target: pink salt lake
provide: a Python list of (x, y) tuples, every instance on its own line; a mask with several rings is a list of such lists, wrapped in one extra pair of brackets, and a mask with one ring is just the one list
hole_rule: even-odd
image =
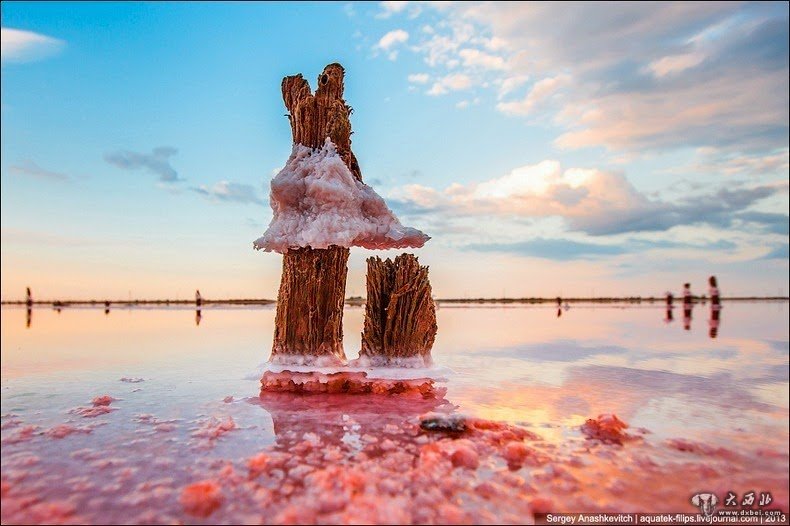
[[(34, 309), (29, 329), (24, 308), (2, 308), (2, 523), (526, 523), (542, 512), (696, 512), (689, 498), (702, 490), (720, 496), (771, 493), (770, 509), (788, 510), (788, 303), (725, 303), (716, 339), (709, 338), (708, 306), (696, 305), (690, 332), (683, 329), (681, 311), (669, 325), (660, 306), (573, 306), (558, 319), (554, 308), (543, 306), (442, 306), (437, 310), (439, 332), (433, 354), (436, 362), (453, 370), (442, 397), (259, 394), (259, 366), (269, 355), (274, 308), (204, 308), (197, 326), (194, 311), (183, 309), (114, 309), (107, 315), (99, 309)], [(419, 416), (429, 413), (466, 415), (467, 431), (459, 434), (422, 431)], [(358, 352), (363, 309), (345, 309), (345, 350), (351, 359)]]

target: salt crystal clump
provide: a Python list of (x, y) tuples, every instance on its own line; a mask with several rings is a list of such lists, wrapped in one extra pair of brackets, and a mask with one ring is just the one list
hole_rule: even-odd
[(431, 378), (393, 379), (369, 378), (365, 372), (339, 372), (329, 374), (285, 371), (277, 373), (270, 371), (266, 371), (261, 379), (261, 393), (268, 392), (318, 393), (379, 394), (395, 394), (419, 397), (426, 397), (439, 395), (444, 393), (445, 389), (434, 386), (434, 382)]
[(333, 355), (313, 355), (291, 354), (277, 354), (272, 356), (269, 363), (277, 365), (292, 366), (306, 366), (321, 369), (335, 367), (342, 365), (342, 360)]
[(2, 444), (14, 444), (32, 439), (38, 430), (38, 426), (34, 425), (28, 425), (17, 429), (12, 433), (2, 440)]
[(285, 253), (291, 248), (306, 247), (324, 249), (332, 245), (344, 247), (358, 246), (370, 249), (419, 248), (430, 238), (419, 230), (403, 226), (374, 190), (355, 178), (338, 153), (334, 144), (327, 138), (323, 147), (316, 150), (296, 143), (286, 165), (271, 181), (270, 204), (275, 214), (265, 234), (254, 242), (254, 248)]
[(624, 430), (630, 426), (622, 421), (613, 414), (600, 414), (597, 419), (587, 419), (584, 425), (580, 426), (582, 431), (589, 439), (595, 439), (605, 443), (610, 443), (622, 445), (624, 441), (635, 438), (631, 435), (627, 434)]
[(108, 395), (101, 395), (103, 396), (98, 396), (93, 399), (92, 403), (94, 407), (105, 406), (109, 406), (112, 402), (118, 400)]
[(737, 457), (737, 453), (725, 448), (713, 446), (698, 442), (696, 442), (681, 438), (668, 439), (666, 443), (669, 447), (682, 452), (688, 452), (701, 455), (707, 457), (719, 457), (731, 460)]
[(475, 470), (479, 465), (479, 456), (474, 443), (472, 441), (465, 439), (460, 439), (453, 442), (453, 450), (450, 456), (453, 466), (458, 467), (462, 467)]
[(106, 406), (95, 406), (93, 407), (79, 407), (72, 410), (69, 412), (78, 414), (86, 418), (93, 418), (102, 415), (110, 413), (116, 409)]
[(223, 421), (213, 417), (200, 423), (203, 424), (193, 432), (192, 436), (208, 438), (210, 440), (215, 440), (224, 434), (235, 429), (237, 427), (232, 417), (228, 416), (226, 420)]
[(88, 434), (92, 432), (92, 428), (82, 427), (77, 427), (66, 424), (59, 424), (47, 430), (44, 434), (50, 438), (61, 439), (73, 434)]
[(265, 453), (260, 453), (248, 459), (247, 465), (249, 472), (249, 478), (254, 479), (259, 475), (266, 472), (270, 466), (270, 456)]
[(349, 366), (356, 367), (366, 368), (377, 367), (375, 368), (417, 369), (430, 368), (433, 364), (430, 354), (423, 356), (419, 355), (406, 357), (394, 356), (363, 355), (349, 362)]
[(207, 517), (213, 513), (222, 504), (223, 498), (222, 492), (220, 487), (214, 480), (205, 480), (186, 486), (182, 491), (179, 500), (183, 507), (185, 512), (191, 515), (199, 517)]
[(517, 441), (512, 441), (505, 445), (502, 451), (502, 456), (508, 463), (510, 465), (518, 466), (524, 463), (524, 461), (529, 455), (529, 450), (523, 442)]

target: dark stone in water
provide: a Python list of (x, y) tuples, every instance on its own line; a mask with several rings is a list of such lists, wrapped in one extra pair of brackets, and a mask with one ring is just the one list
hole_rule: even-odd
[(456, 433), (463, 433), (467, 429), (465, 416), (457, 415), (443, 415), (431, 414), (421, 418), (420, 425), (421, 429), (425, 431), (435, 432)]

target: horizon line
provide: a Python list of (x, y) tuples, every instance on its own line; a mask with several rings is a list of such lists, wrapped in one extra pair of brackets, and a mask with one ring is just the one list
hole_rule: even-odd
[[(0, 305), (48, 305), (58, 307), (65, 307), (71, 305), (144, 305), (157, 304), (192, 305), (199, 306), (211, 304), (234, 304), (261, 305), (278, 303), (275, 299), (261, 298), (236, 298), (214, 299), (202, 298), (199, 304), (193, 299), (165, 299), (136, 299), (114, 300), (105, 299), (101, 300), (94, 299), (88, 300), (61, 300), (57, 299), (26, 301), (28, 300), (0, 300)], [(459, 298), (433, 298), (436, 303), (541, 303), (556, 302), (559, 298), (562, 303), (581, 303), (622, 302), (639, 303), (643, 302), (652, 303), (666, 301), (666, 296), (627, 296), (593, 296), (563, 297), (559, 296), (549, 297), (538, 296), (530, 297), (481, 297)], [(790, 301), (790, 296), (784, 295), (777, 295), (747, 296), (720, 296), (720, 301), (753, 301), (757, 300), (772, 301)], [(345, 297), (344, 304), (362, 304), (366, 302), (366, 298), (361, 296)], [(708, 295), (692, 295), (693, 302), (703, 302), (709, 300)], [(675, 296), (674, 303), (681, 304), (683, 299)]]

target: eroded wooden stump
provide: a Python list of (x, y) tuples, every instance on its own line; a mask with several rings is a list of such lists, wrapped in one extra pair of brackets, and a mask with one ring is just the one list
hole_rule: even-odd
[(435, 307), (428, 275), (428, 267), (419, 265), (418, 259), (413, 254), (402, 254), (393, 260), (372, 257), (367, 260), (367, 300), (360, 359), (369, 361), (372, 365), (381, 366), (393, 365), (418, 367), (432, 364), (430, 353), (437, 331)]
[(276, 362), (329, 364), (338, 363), (345, 359), (342, 342), (343, 336), (342, 321), (349, 249), (333, 246), (326, 249), (303, 248), (289, 251), (284, 255), (282, 275), (278, 298), (275, 322), (274, 341), (271, 361)]
[(309, 84), (300, 74), (283, 78), (282, 92), (292, 130), (293, 142), (314, 148), (322, 148), (327, 137), (331, 139), (344, 162), (355, 177), (361, 181), (362, 177), (358, 163), (351, 149), (351, 132), (350, 116), (353, 110), (343, 99), (344, 81), (344, 69), (339, 63), (327, 65), (318, 78), (318, 87), (314, 96), (311, 92)]
[[(342, 343), (342, 318), (347, 272), (348, 248), (331, 246), (326, 249), (298, 248), (289, 250), (284, 256), (282, 277), (278, 297), (271, 362), (316, 363), (339, 362), (345, 359)], [(349, 117), (352, 110), (343, 100), (344, 70), (340, 64), (329, 64), (319, 76), (316, 93), (312, 94), (308, 82), (300, 75), (284, 77), (282, 84), (283, 99), (288, 110), (294, 143), (321, 149), (327, 137), (331, 139), (343, 160), (355, 177), (361, 181), (362, 177), (357, 161), (351, 149), (351, 127)]]

